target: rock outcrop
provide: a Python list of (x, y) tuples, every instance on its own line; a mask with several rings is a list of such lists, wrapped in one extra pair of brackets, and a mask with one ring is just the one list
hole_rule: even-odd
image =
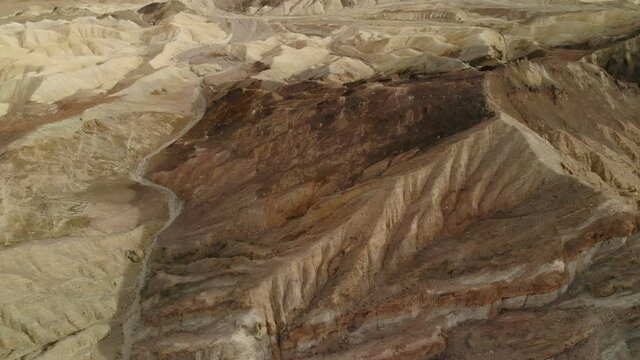
[(167, 2), (121, 1), (78, 4), (63, 0), (0, 5), (0, 359), (637, 359), (640, 353), (640, 269), (638, 265), (640, 210), (640, 4), (630, 1), (367, 2), (176, 0)]

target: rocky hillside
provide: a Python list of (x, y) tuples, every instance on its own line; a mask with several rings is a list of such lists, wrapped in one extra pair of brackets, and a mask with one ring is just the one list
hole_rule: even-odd
[(640, 352), (640, 6), (637, 1), (522, 0), (470, 1), (283, 1), (187, 0), (177, 1), (21, 0), (0, 4), (0, 359), (141, 359), (380, 359), (638, 359)]

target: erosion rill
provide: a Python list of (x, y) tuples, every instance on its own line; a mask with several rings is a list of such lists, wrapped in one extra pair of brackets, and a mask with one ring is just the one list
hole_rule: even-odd
[(524, 0), (466, 1), (277, 1), (186, 0), (151, 3), (141, 0), (17, 0), (0, 5), (0, 359), (143, 359), (640, 359), (640, 3), (633, 1)]

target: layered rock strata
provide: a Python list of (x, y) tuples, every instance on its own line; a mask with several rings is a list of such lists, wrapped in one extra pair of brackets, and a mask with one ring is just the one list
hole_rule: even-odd
[(140, 1), (77, 4), (60, 0), (31, 4), (19, 2), (0, 5), (0, 290), (0, 359), (636, 359), (640, 353), (638, 334), (640, 271), (637, 264), (640, 169), (640, 100), (638, 58), (640, 7), (633, 1), (383, 2), (241, 2), (192, 0), (151, 3)]
[[(447, 346), (447, 337), (457, 335), (469, 320), (496, 320), (498, 329), (479, 329), (474, 335), (482, 339), (492, 331), (500, 331), (500, 319), (511, 316), (513, 311), (537, 310), (554, 320), (553, 312), (586, 312), (595, 319), (579, 326), (583, 335), (577, 336), (570, 327), (554, 329), (571, 339), (548, 335), (548, 344), (523, 352), (524, 357), (545, 358), (567, 352), (589, 353), (594, 359), (611, 350), (608, 345), (622, 347), (636, 337), (618, 321), (600, 332), (619, 333), (594, 351), (581, 349), (590, 336), (596, 336), (599, 314), (588, 310), (588, 299), (598, 297), (584, 289), (575, 291), (592, 269), (595, 259), (634, 244), (637, 219), (638, 88), (609, 77), (603, 69), (584, 63), (542, 58), (539, 61), (521, 61), (489, 72), (472, 70), (446, 75), (374, 80), (331, 89), (308, 83), (264, 89), (261, 84), (242, 84), (214, 102), (206, 116), (182, 139), (165, 151), (164, 157), (152, 169), (153, 180), (175, 190), (187, 202), (181, 216), (160, 236), (150, 264), (153, 273), (144, 292), (142, 327), (136, 353), (141, 359), (151, 354), (164, 359), (189, 355), (219, 358), (479, 358), (482, 350), (503, 351), (505, 357), (515, 356), (518, 346), (504, 348), (479, 341), (479, 347)], [(629, 285), (610, 289), (604, 304), (633, 289), (634, 270), (624, 272), (632, 279), (616, 280)], [(527, 326), (528, 334), (545, 333), (551, 321)]]

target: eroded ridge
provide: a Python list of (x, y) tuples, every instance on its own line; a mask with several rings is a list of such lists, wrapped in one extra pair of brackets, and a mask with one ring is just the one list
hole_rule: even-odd
[(638, 49), (640, 10), (637, 1), (451, 1), (447, 2), (329, 1), (87, 1), (45, 0), (37, 3), (18, 1), (0, 5), (0, 244), (0, 358), (15, 359), (566, 359), (635, 359), (639, 356), (637, 236), (640, 128)]
[[(518, 62), (488, 73), (469, 70), (453, 75), (370, 81), (335, 89), (306, 83), (266, 90), (249, 83), (214, 101), (208, 114), (186, 137), (167, 150), (166, 159), (153, 170), (153, 179), (177, 191), (187, 204), (180, 218), (162, 235), (153, 256), (153, 273), (145, 293), (145, 329), (137, 346), (138, 357), (169, 358), (188, 355), (218, 358), (428, 358), (432, 357), (475, 358), (485, 348), (512, 355), (524, 350), (479, 343), (480, 348), (448, 347), (448, 332), (469, 320), (500, 319), (515, 310), (540, 309), (550, 314), (577, 302), (575, 288), (609, 241), (633, 244), (636, 238), (625, 239), (637, 230), (637, 202), (638, 90), (635, 86), (618, 82), (597, 66), (552, 58)], [(610, 347), (583, 350), (591, 330), (585, 329), (581, 339), (548, 336), (546, 343), (521, 354), (541, 358), (567, 353), (602, 355)], [(614, 323), (616, 347), (633, 342), (633, 333), (622, 331), (625, 325)], [(540, 328), (569, 323), (538, 320)], [(554, 331), (572, 331), (568, 326)]]

